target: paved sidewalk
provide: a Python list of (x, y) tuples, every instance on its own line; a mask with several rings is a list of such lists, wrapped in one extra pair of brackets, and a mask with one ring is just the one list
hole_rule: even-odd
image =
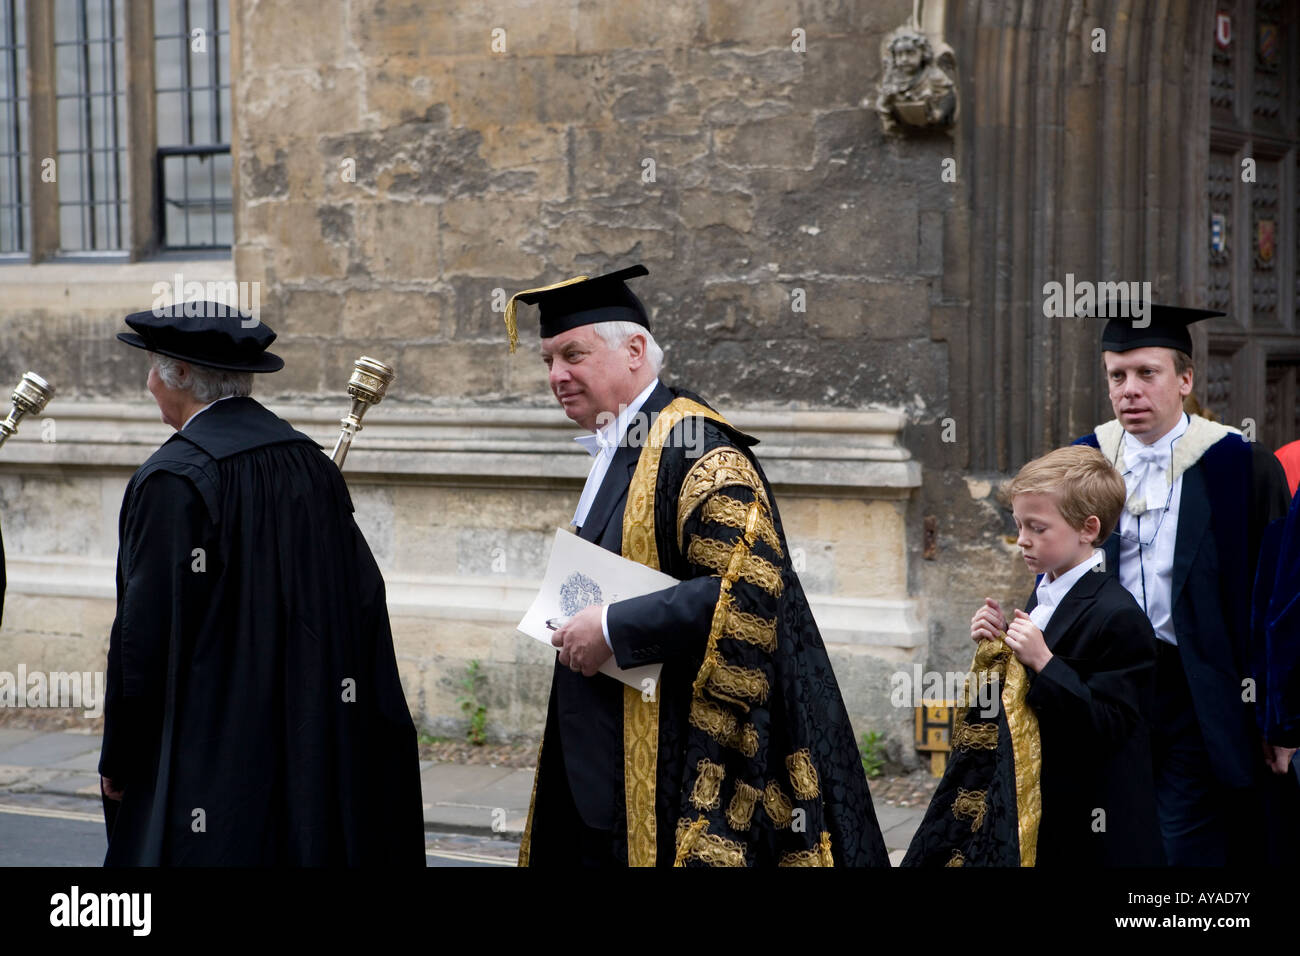
[[(518, 840), (525, 825), (533, 781), (532, 770), (421, 761), (421, 779), (426, 830), (470, 833)], [(85, 798), (99, 804), (99, 790), (97, 769), (102, 736), (71, 731), (55, 732), (0, 728), (0, 801), (5, 793), (44, 793)], [(893, 863), (897, 865), (923, 815), (925, 808), (892, 806), (878, 803), (875, 809)]]

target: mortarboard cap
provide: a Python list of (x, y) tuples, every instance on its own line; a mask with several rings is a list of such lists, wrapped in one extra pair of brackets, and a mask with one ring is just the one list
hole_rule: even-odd
[(274, 372), (284, 367), (283, 358), (265, 350), (278, 336), (268, 326), (236, 308), (217, 302), (191, 302), (129, 314), (124, 321), (135, 331), (118, 333), (117, 338), (128, 345), (207, 367), (233, 371)]
[(507, 304), (505, 318), (512, 353), (516, 349), (518, 337), (516, 318), (516, 301), (538, 305), (541, 338), (549, 338), (583, 325), (612, 321), (630, 321), (649, 329), (649, 318), (643, 304), (625, 284), (626, 279), (649, 275), (645, 265), (637, 265), (596, 277), (579, 276), (551, 285), (516, 293)]
[(1100, 350), (1122, 352), (1151, 346), (1172, 348), (1192, 355), (1192, 341), (1188, 326), (1203, 319), (1226, 315), (1218, 311), (1145, 303), (1140, 300), (1103, 299), (1096, 308), (1082, 310), (1085, 316), (1106, 319), (1107, 323), (1102, 334)]

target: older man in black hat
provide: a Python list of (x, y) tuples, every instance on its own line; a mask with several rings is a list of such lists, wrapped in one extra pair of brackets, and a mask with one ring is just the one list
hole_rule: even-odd
[(414, 727), (400, 687), (380, 572), (352, 516), (350, 496), (338, 470), (315, 443), (249, 397), (254, 374), (277, 371), (284, 361), (266, 350), (276, 336), (268, 326), (218, 303), (134, 313), (119, 340), (152, 353), (148, 386), (174, 435), (137, 470), (126, 489), (120, 518), (116, 616), (110, 640), (104, 741), (100, 766), (109, 837), (106, 865), (424, 865), (423, 820)]
[[(1157, 637), (1156, 702), (1152, 722), (1152, 745), (1159, 817), (1167, 863), (1174, 865), (1217, 865), (1258, 862), (1265, 856), (1264, 808), (1286, 798), (1270, 775), (1255, 721), (1250, 636), (1250, 596), (1263, 533), (1269, 522), (1285, 513), (1289, 497), (1282, 468), (1272, 454), (1234, 429), (1185, 412), (1182, 404), (1193, 388), (1192, 340), (1187, 325), (1223, 313), (1137, 302), (1106, 300), (1095, 317), (1107, 319), (1100, 346), (1115, 417), (1075, 442), (1098, 447), (1126, 479), (1128, 498), (1117, 529), (1105, 544), (1106, 562), (1147, 613)], [(992, 624), (1006, 623), (995, 605), (986, 611)]]
[[(521, 863), (534, 866), (775, 865), (889, 865), (855, 740), (823, 643), (793, 568), (770, 485), (751, 450), (756, 441), (737, 430), (696, 395), (659, 381), (662, 352), (652, 336), (646, 310), (624, 281), (648, 273), (636, 266), (603, 276), (574, 279), (513, 297), (540, 308), (541, 356), (549, 368), (551, 389), (568, 417), (589, 433), (579, 439), (595, 460), (574, 515), (575, 530), (584, 539), (679, 579), (665, 591), (580, 611), (556, 631), (557, 659)], [(621, 668), (663, 664), (657, 687), (635, 690), (596, 670), (612, 656)], [(505, 314), (513, 348), (516, 338), (514, 298)]]

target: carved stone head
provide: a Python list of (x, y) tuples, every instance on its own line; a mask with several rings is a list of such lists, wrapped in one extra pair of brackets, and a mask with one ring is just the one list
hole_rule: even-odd
[(909, 28), (903, 27), (895, 31), (887, 44), (890, 57), (890, 68), (898, 73), (908, 77), (916, 75), (933, 61), (933, 52), (928, 38), (923, 34), (913, 31)]

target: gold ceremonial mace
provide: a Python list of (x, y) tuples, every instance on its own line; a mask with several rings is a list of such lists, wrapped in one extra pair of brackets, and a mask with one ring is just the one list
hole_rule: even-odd
[(23, 375), (11, 398), (12, 406), (7, 418), (0, 422), (0, 446), (16, 432), (20, 421), (26, 414), (39, 414), (45, 406), (54, 393), (54, 388), (38, 375), (29, 371)]
[(332, 454), (332, 458), (341, 471), (353, 437), (362, 428), (361, 420), (369, 407), (381, 402), (396, 374), (392, 366), (363, 355), (356, 360), (348, 386), (348, 391), (352, 399), (351, 409), (347, 416), (341, 420), (342, 431)]

